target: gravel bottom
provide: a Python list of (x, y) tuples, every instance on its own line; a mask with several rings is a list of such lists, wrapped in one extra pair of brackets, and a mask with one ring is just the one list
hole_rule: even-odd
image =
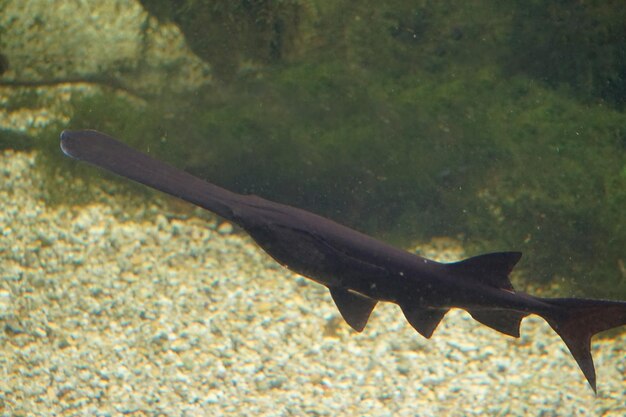
[(167, 416), (225, 415), (274, 416), (476, 416), (626, 416), (626, 336), (596, 340), (593, 347), (598, 374), (598, 397), (594, 396), (562, 342), (539, 317), (524, 319), (521, 339), (506, 337), (473, 321), (467, 313), (456, 310), (449, 313), (430, 340), (425, 340), (406, 323), (398, 307), (386, 304), (377, 306), (365, 331), (358, 335), (342, 321), (326, 289), (279, 267), (247, 237), (232, 233), (231, 226), (194, 217), (182, 218), (165, 213), (154, 203), (127, 208), (129, 202), (109, 197), (87, 206), (47, 206), (41, 198), (33, 154), (4, 151), (0, 155), (0, 387), (0, 416), (94, 415)]

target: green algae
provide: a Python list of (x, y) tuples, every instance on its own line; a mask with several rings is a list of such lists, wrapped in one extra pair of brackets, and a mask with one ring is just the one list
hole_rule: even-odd
[[(74, 116), (66, 128), (96, 128), (122, 138), (126, 142), (225, 187), (306, 208), (403, 246), (440, 235), (461, 237), (472, 251), (521, 250), (526, 254), (520, 266), (532, 282), (544, 282), (564, 276), (573, 284), (563, 291), (602, 296), (626, 295), (623, 253), (626, 242), (625, 204), (626, 200), (626, 117), (619, 87), (623, 81), (623, 47), (618, 17), (609, 13), (612, 5), (580, 6), (559, 21), (554, 19), (570, 2), (552, 6), (537, 0), (525, 11), (521, 3), (484, 1), (465, 5), (449, 2), (297, 2), (214, 2), (210, 11), (202, 1), (181, 2), (176, 8), (169, 2), (144, 2), (149, 11), (180, 26), (193, 50), (210, 63), (218, 81), (191, 95), (164, 90), (163, 96), (140, 103), (127, 96), (110, 92), (73, 98)], [(593, 63), (585, 69), (587, 84), (565, 67), (591, 58)], [(541, 44), (556, 36), (564, 46), (557, 57)], [(574, 22), (584, 22), (588, 30), (571, 40)], [(594, 60), (590, 53), (600, 42), (608, 58)], [(585, 38), (580, 51), (572, 47), (574, 40)], [(543, 74), (537, 62), (550, 63)], [(211, 27), (210, 33), (198, 32), (198, 27)], [(602, 85), (606, 82), (616, 87), (609, 92)]]

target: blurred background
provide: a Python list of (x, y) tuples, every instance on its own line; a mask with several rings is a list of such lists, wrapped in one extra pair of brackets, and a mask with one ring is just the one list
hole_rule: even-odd
[[(45, 172), (44, 197), (49, 204), (88, 202), (90, 181), (103, 181), (101, 173), (66, 159), (57, 148), (61, 129), (96, 128), (225, 188), (305, 208), (407, 249), (441, 236), (459, 241), (470, 255), (486, 251), (523, 250), (518, 285), (556, 294), (626, 298), (626, 9), (621, 1), (478, 0), (474, 2), (298, 0), (170, 0), (61, 2), (0, 0), (0, 148), (36, 151), (37, 169)], [(126, 192), (151, 197), (143, 188), (121, 185)]]

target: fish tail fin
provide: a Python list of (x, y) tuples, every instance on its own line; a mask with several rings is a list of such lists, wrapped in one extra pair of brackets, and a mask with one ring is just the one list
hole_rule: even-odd
[(541, 315), (562, 339), (579, 366), (592, 389), (596, 392), (596, 378), (593, 360), (591, 353), (591, 338), (596, 334), (626, 324), (626, 302), (567, 298), (541, 299), (540, 300), (554, 306), (559, 307), (552, 313), (542, 313)]

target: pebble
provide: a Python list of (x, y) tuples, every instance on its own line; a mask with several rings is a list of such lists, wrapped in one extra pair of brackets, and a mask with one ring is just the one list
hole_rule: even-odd
[(4, 289), (0, 289), (0, 321), (9, 317), (13, 314), (12, 303), (11, 299), (12, 299), (11, 295), (9, 291)]
[[(562, 342), (541, 318), (525, 318), (520, 339), (510, 338), (478, 324), (466, 312), (451, 310), (429, 341), (422, 338), (405, 321), (398, 306), (379, 302), (364, 332), (354, 333), (341, 319), (326, 289), (280, 267), (230, 224), (222, 223), (214, 234), (197, 218), (173, 221), (169, 228), (166, 215), (155, 217), (149, 202), (144, 206), (121, 199), (102, 198), (89, 206), (47, 206), (34, 191), (40, 182), (34, 167), (36, 154), (0, 151), (0, 165), (15, 174), (0, 183), (0, 230), (7, 231), (0, 242), (0, 416), (19, 415), (219, 415), (416, 416), (527, 415), (626, 416), (623, 394), (626, 380), (626, 336), (595, 340), (593, 348), (598, 373), (598, 397), (594, 396)], [(452, 255), (424, 247), (422, 251), (446, 258)], [(464, 256), (458, 247), (453, 247), (454, 259)], [(143, 212), (156, 221), (141, 220)], [(114, 215), (121, 211), (127, 214), (123, 220)]]
[(222, 222), (219, 226), (217, 230), (221, 235), (227, 235), (232, 233), (233, 231), (233, 225), (229, 222)]

